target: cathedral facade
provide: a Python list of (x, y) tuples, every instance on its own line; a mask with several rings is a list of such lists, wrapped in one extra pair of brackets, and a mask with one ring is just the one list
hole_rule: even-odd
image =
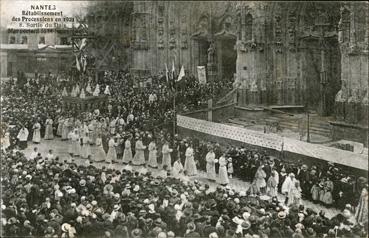
[[(122, 23), (120, 36), (125, 45), (126, 62), (132, 73), (142, 75), (162, 73), (174, 67), (177, 72), (183, 64), (187, 74), (197, 75), (197, 66), (205, 66), (207, 70), (207, 80), (211, 82), (217, 80), (232, 80), (238, 92), (238, 106), (255, 105), (300, 106), (318, 112), (321, 116), (335, 115), (338, 121), (354, 124), (359, 123), (367, 125), (368, 83), (368, 2), (349, 3), (345, 2), (236, 2), (230, 1), (200, 2), (139, 1), (130, 3)], [(117, 15), (109, 12), (108, 18)], [(117, 17), (118, 21), (122, 21), (123, 17)], [(111, 27), (116, 25), (107, 24)]]

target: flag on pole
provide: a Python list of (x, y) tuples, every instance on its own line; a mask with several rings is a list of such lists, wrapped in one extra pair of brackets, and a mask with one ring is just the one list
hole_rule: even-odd
[(174, 61), (172, 61), (172, 79), (174, 79), (174, 74), (175, 70)]
[(178, 76), (177, 81), (178, 82), (185, 76), (185, 72), (183, 64), (182, 66)]
[(169, 71), (166, 63), (165, 62), (166, 76), (166, 80), (168, 84), (169, 81)]
[(79, 60), (77, 55), (75, 56), (76, 58), (76, 66), (79, 72), (80, 70), (81, 72), (81, 68)]

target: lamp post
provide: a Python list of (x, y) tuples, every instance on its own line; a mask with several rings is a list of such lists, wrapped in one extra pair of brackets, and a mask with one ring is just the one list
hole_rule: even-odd
[(319, 40), (321, 60), (320, 80), (321, 88), (320, 109), (320, 113), (323, 117), (327, 115), (326, 94), (326, 87), (328, 83), (327, 74), (325, 67), (325, 40), (324, 38), (325, 34), (325, 30), (329, 25), (329, 23), (326, 23), (326, 21), (322, 15), (317, 18), (316, 25), (320, 30)]

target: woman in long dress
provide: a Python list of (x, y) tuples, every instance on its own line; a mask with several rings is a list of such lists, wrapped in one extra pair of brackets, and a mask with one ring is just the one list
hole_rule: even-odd
[(357, 207), (356, 208), (355, 218), (358, 223), (364, 224), (368, 222), (368, 185), (366, 185), (362, 190), (360, 197), (360, 199)]
[(94, 161), (97, 162), (102, 162), (106, 160), (106, 154), (103, 148), (102, 144), (102, 140), (100, 136), (99, 135), (96, 139), (96, 150), (94, 154)]
[(81, 155), (82, 158), (87, 159), (90, 154), (91, 156), (91, 148), (89, 142), (89, 138), (88, 133), (84, 132), (84, 134), (82, 138), (82, 142)]
[(61, 115), (58, 119), (58, 123), (56, 135), (59, 137), (62, 137), (62, 133), (64, 121), (64, 119)]
[(41, 132), (40, 134), (41, 128), (41, 124), (38, 122), (36, 122), (33, 126), (33, 136), (32, 140), (35, 144), (39, 144), (41, 140)]
[(73, 156), (78, 157), (81, 155), (81, 144), (79, 131), (76, 127), (74, 130), (74, 134), (72, 138), (73, 144)]
[(180, 157), (177, 157), (177, 160), (174, 162), (172, 170), (172, 176), (176, 178), (179, 178), (183, 176), (184, 167), (183, 166), (181, 162), (181, 161)]
[(66, 118), (65, 120), (64, 118), (62, 129), (62, 140), (66, 140), (70, 139), (68, 137), (69, 131), (70, 133), (71, 120), (70, 118)]
[(70, 131), (68, 134), (67, 139), (68, 137), (68, 152), (73, 158), (74, 154), (74, 136), (75, 138), (74, 133), (75, 135), (74, 131)]
[(156, 168), (158, 167), (157, 158), (157, 150), (155, 140), (154, 140), (150, 142), (148, 146), (149, 154), (148, 166), (153, 167), (151, 168)]
[(263, 166), (260, 166), (257, 170), (255, 176), (256, 185), (258, 188), (262, 193), (265, 192), (266, 183), (265, 178), (266, 178), (266, 174), (264, 170), (263, 171)]
[(139, 137), (135, 144), (135, 154), (133, 158), (133, 165), (141, 165), (145, 164), (144, 150), (146, 149), (146, 146), (144, 146), (140, 137)]
[(163, 155), (162, 164), (163, 168), (166, 164), (167, 170), (171, 170), (171, 152), (174, 150), (170, 148), (169, 145), (168, 141), (164, 141), (164, 143), (162, 147), (162, 157)]
[(188, 176), (195, 176), (197, 174), (197, 170), (196, 165), (194, 158), (194, 151), (192, 147), (192, 145), (191, 143), (187, 149), (186, 148), (185, 157), (186, 155), (185, 163), (184, 167), (186, 172)]
[(131, 162), (132, 160), (132, 153), (131, 140), (132, 136), (130, 135), (126, 140), (124, 144), (123, 162), (123, 164), (127, 164)]
[(215, 154), (212, 148), (211, 147), (209, 151), (206, 155), (206, 169), (207, 177), (210, 181), (211, 180), (215, 181), (216, 179), (215, 162), (216, 162), (215, 158)]
[(114, 161), (115, 163), (117, 160), (117, 156), (115, 146), (116, 148), (117, 144), (114, 139), (114, 137), (111, 137), (109, 140), (108, 145), (109, 147), (108, 152), (106, 158), (106, 162), (110, 164), (111, 163)]
[(276, 174), (274, 170), (271, 174), (272, 175), (268, 178), (267, 185), (267, 195), (271, 197), (277, 196), (277, 189), (278, 183), (276, 178)]
[(53, 130), (53, 120), (49, 117), (48, 117), (45, 122), (45, 134), (44, 139), (46, 140), (50, 140), (54, 139)]
[(227, 168), (227, 160), (225, 154), (223, 153), (221, 157), (219, 159), (219, 184), (220, 184), (224, 186), (228, 184), (229, 182)]
[(297, 180), (295, 180), (294, 185), (290, 191), (290, 193), (288, 195), (288, 202), (287, 204), (288, 206), (295, 205), (299, 206), (301, 203), (301, 194), (302, 190), (300, 186), (300, 182)]

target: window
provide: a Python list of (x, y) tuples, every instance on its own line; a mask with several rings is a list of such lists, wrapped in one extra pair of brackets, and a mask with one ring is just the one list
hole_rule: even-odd
[(43, 36), (42, 35), (39, 39), (39, 44), (45, 44), (45, 37)]
[(16, 42), (15, 43), (16, 39), (15, 36), (10, 36), (9, 40), (9, 44), (15, 44)]
[(246, 17), (246, 27), (245, 31), (246, 33), (245, 35), (246, 41), (249, 41), (253, 39), (252, 36), (253, 19), (252, 15), (251, 14), (247, 14)]
[(21, 44), (27, 44), (28, 43), (28, 39), (27, 36), (22, 36), (22, 40)]
[(68, 38), (66, 37), (61, 37), (60, 40), (60, 44), (63, 45), (68, 45)]

